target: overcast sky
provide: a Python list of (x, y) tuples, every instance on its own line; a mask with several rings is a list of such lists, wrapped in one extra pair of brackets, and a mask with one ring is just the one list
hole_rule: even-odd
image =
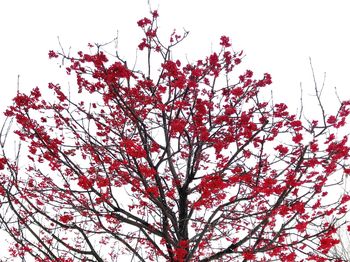
[[(215, 48), (221, 35), (225, 34), (232, 39), (234, 50), (244, 50), (246, 57), (242, 67), (252, 69), (258, 73), (271, 72), (273, 79), (273, 89), (276, 99), (284, 99), (292, 106), (298, 101), (300, 81), (304, 84), (305, 94), (312, 93), (312, 78), (308, 58), (312, 58), (317, 77), (321, 82), (323, 73), (327, 72), (327, 86), (331, 91), (336, 85), (341, 96), (345, 99), (350, 99), (350, 64), (350, 44), (349, 31), (350, 19), (347, 1), (297, 0), (290, 1), (274, 0), (222, 0), (212, 1), (198, 0), (156, 1), (150, 0), (152, 7), (158, 9), (160, 14), (160, 30), (166, 35), (176, 28), (180, 31), (184, 28), (190, 31), (190, 35), (179, 51), (184, 52), (189, 59), (197, 59), (210, 53), (211, 48)], [(49, 49), (59, 49), (57, 37), (59, 36), (64, 47), (78, 50), (86, 47), (87, 42), (100, 43), (110, 41), (119, 32), (119, 50), (126, 58), (135, 59), (135, 50), (142, 34), (136, 25), (136, 21), (148, 13), (147, 0), (102, 0), (98, 1), (86, 0), (53, 0), (49, 1), (31, 0), (12, 0), (0, 2), (0, 43), (1, 109), (10, 102), (10, 98), (16, 94), (17, 75), (20, 75), (20, 87), (24, 92), (36, 86), (45, 87), (48, 81), (60, 82), (58, 65), (46, 58)]]

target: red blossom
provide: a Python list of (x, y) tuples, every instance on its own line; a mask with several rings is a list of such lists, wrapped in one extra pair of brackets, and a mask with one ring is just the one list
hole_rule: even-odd
[(91, 189), (93, 186), (93, 181), (85, 176), (83, 175), (79, 177), (78, 181), (78, 185), (82, 188), (86, 190)]
[(155, 11), (152, 11), (152, 17), (155, 18), (159, 17), (158, 11), (157, 10), (153, 10)]
[(318, 248), (323, 254), (327, 254), (332, 247), (333, 247), (340, 242), (340, 240), (332, 238), (333, 237), (325, 237), (320, 240), (320, 246)]
[(319, 150), (318, 145), (316, 142), (311, 142), (310, 145), (310, 150), (313, 152), (317, 152)]
[(175, 261), (180, 262), (184, 262), (186, 257), (188, 253), (187, 248), (188, 250), (188, 241), (186, 240), (180, 240), (178, 244), (178, 248), (176, 248), (174, 253), (175, 257)]
[(341, 204), (343, 204), (349, 201), (350, 199), (350, 195), (347, 194), (343, 195), (343, 196), (341, 200)]
[(220, 45), (222, 45), (224, 47), (230, 47), (231, 45), (230, 40), (229, 42), (229, 37), (225, 36), (221, 36), (220, 41), (221, 39)]
[(298, 202), (294, 204), (291, 208), (295, 211), (301, 214), (305, 212), (305, 204), (301, 202)]
[(303, 139), (303, 138), (302, 134), (299, 133), (297, 134), (292, 138), (293, 142), (297, 143), (298, 145)]
[(64, 215), (63, 215), (59, 217), (59, 221), (63, 223), (67, 223), (73, 220), (74, 218), (72, 215), (66, 214)]
[(1, 158), (0, 156), (0, 170), (3, 170), (4, 169), (6, 164), (7, 164), (7, 162), (6, 158), (1, 157), (3, 158)]
[(142, 19), (137, 22), (137, 24), (138, 26), (143, 28), (144, 27), (147, 25), (149, 25), (153, 22), (151, 20), (145, 17), (145, 18)]
[(145, 177), (147, 178), (152, 177), (157, 174), (157, 171), (153, 168), (148, 167), (144, 165), (141, 165), (139, 168), (140, 173)]
[(116, 78), (125, 78), (129, 79), (131, 76), (132, 75), (129, 69), (125, 67), (126, 66), (119, 62), (116, 62), (108, 68), (107, 73), (107, 77), (110, 77), (105, 80), (109, 81), (113, 81)]
[(170, 127), (171, 131), (173, 134), (178, 133), (182, 133), (184, 130), (187, 124), (186, 120), (182, 119), (175, 119), (171, 122)]
[(226, 107), (225, 110), (225, 115), (231, 115), (235, 113), (236, 113), (236, 109), (233, 107)]
[(241, 59), (239, 58), (235, 58), (234, 61), (235, 64), (237, 65), (241, 63)]
[(157, 187), (155, 186), (150, 186), (152, 187), (148, 187), (146, 190), (147, 194), (151, 195), (151, 196), (156, 198), (159, 197), (159, 191)]
[(210, 65), (215, 66), (216, 66), (219, 61), (219, 57), (218, 57), (217, 53), (212, 53), (214, 54), (210, 55), (209, 59)]
[(278, 151), (281, 155), (286, 155), (289, 151), (288, 147), (281, 145), (279, 145), (274, 148), (274, 149)]
[(336, 118), (335, 116), (329, 116), (328, 120), (327, 118), (327, 123), (330, 124), (335, 124), (337, 119)]
[(147, 156), (147, 152), (143, 149), (144, 148), (133, 141), (129, 139), (124, 139), (122, 143), (123, 146), (124, 144), (125, 150), (126, 152), (129, 156), (137, 158), (142, 158)]
[(236, 97), (238, 97), (242, 96), (244, 92), (242, 88), (238, 87), (239, 88), (235, 88), (231, 90), (231, 94)]
[(292, 262), (296, 261), (297, 256), (295, 252), (293, 252), (287, 255), (283, 256), (283, 260), (281, 261), (288, 262)]
[(152, 152), (158, 152), (160, 148), (159, 144), (155, 142), (152, 142), (150, 149), (150, 152), (154, 153)]
[(302, 129), (302, 122), (299, 120), (295, 120), (291, 122), (290, 121), (290, 126), (294, 128), (294, 130), (299, 131)]
[(306, 222), (302, 222), (298, 223), (295, 227), (299, 232), (304, 232), (306, 229), (308, 225), (308, 223)]
[(51, 50), (50, 50), (48, 54), (50, 59), (53, 58), (57, 58), (58, 56), (58, 55), (55, 51)]
[(142, 41), (138, 46), (139, 49), (142, 50), (145, 48), (150, 48), (151, 47), (147, 42), (146, 38), (143, 38)]
[(244, 258), (244, 259), (249, 260), (254, 260), (256, 259), (256, 255), (252, 252), (248, 250), (249, 251), (244, 251), (242, 254)]
[(29, 105), (30, 105), (32, 101), (31, 101), (30, 97), (26, 96), (28, 95), (23, 94), (19, 94), (21, 93), (17, 94), (17, 96), (13, 99), (15, 103), (18, 107), (29, 107)]
[(180, 73), (178, 66), (180, 66), (179, 61), (174, 62), (174, 61), (169, 60), (162, 64), (163, 69), (167, 71), (167, 74), (163, 76), (170, 76), (176, 78)]
[(1, 196), (5, 196), (6, 192), (6, 191), (2, 185), (0, 185), (0, 194)]
[(288, 116), (289, 113), (286, 111), (288, 107), (286, 107), (288, 106), (282, 103), (278, 104), (276, 104), (275, 107), (274, 116), (277, 117), (283, 117)]
[(110, 179), (106, 177), (107, 178), (101, 177), (99, 177), (96, 181), (96, 183), (97, 187), (101, 188), (102, 187), (106, 187), (110, 185)]

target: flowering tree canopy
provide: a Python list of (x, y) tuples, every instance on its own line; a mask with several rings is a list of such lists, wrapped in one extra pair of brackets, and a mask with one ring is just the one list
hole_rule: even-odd
[(272, 81), (269, 73), (256, 80), (251, 70), (238, 71), (244, 53), (233, 50), (229, 37), (221, 36), (217, 51), (200, 60), (189, 62), (176, 59), (172, 51), (188, 34), (174, 32), (166, 44), (158, 37), (157, 11), (153, 11), (150, 16), (139, 21), (138, 25), (145, 35), (137, 48), (146, 56), (144, 70), (129, 67), (127, 61), (104, 51), (104, 45), (90, 46), (90, 53), (78, 52), (76, 56), (67, 55), (63, 50), (49, 53), (50, 58), (59, 58), (66, 62), (66, 73), (77, 80), (76, 88), (65, 91), (59, 84), (49, 83), (53, 97), (44, 96), (39, 88), (34, 88), (28, 95), (19, 92), (6, 112), (7, 119), (17, 122), (15, 133), (19, 137), (21, 149), (14, 158), (9, 157), (5, 142), (10, 133), (5, 124), (1, 133), (0, 178), (1, 224), (14, 241), (9, 251), (13, 257), (32, 256), (37, 261), (116, 261), (126, 256), (136, 261), (294, 261), (326, 261), (330, 259), (329, 250), (340, 241), (336, 239), (336, 222), (344, 216), (350, 196), (346, 195), (327, 199), (329, 186), (340, 183), (349, 172), (347, 136), (340, 135), (350, 111), (350, 102), (342, 102), (334, 114), (326, 114), (316, 88), (316, 97), (319, 101), (320, 115), (313, 120), (303, 119), (289, 112), (285, 103), (273, 103), (263, 94)]

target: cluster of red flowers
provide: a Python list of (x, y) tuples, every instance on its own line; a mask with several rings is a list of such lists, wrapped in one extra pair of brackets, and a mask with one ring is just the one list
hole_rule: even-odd
[(73, 220), (74, 218), (72, 215), (66, 214), (64, 215), (63, 215), (59, 217), (59, 221), (63, 223), (67, 223)]
[(86, 190), (91, 189), (93, 185), (93, 181), (85, 176), (86, 175), (81, 175), (80, 177), (79, 175), (78, 181), (78, 185), (82, 188)]
[(4, 157), (0, 158), (0, 170), (3, 170), (4, 169), (7, 162), (6, 158), (2, 158)]

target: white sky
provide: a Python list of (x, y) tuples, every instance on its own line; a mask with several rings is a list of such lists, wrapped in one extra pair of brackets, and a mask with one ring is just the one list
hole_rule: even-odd
[[(303, 83), (306, 94), (311, 93), (312, 81), (308, 57), (312, 58), (317, 77), (321, 82), (323, 72), (327, 72), (327, 85), (331, 91), (335, 85), (342, 97), (349, 99), (350, 74), (350, 40), (349, 33), (350, 21), (348, 1), (334, 0), (295, 0), (291, 1), (273, 0), (218, 0), (214, 1), (206, 0), (162, 0), (156, 1), (150, 0), (153, 7), (159, 7), (160, 19), (160, 28), (166, 36), (175, 28), (179, 29), (186, 28), (191, 34), (178, 51), (182, 51), (192, 60), (210, 53), (211, 48), (217, 45), (219, 37), (224, 34), (231, 38), (235, 49), (245, 51), (246, 58), (242, 67), (252, 69), (258, 73), (271, 72), (273, 79), (273, 90), (276, 99), (285, 99), (290, 105), (297, 104), (299, 93), (299, 82)], [(59, 36), (64, 47), (78, 50), (85, 47), (88, 42), (106, 42), (114, 38), (119, 29), (119, 39), (120, 52), (134, 61), (136, 48), (142, 33), (136, 26), (136, 21), (148, 12), (146, 0), (102, 0), (98, 1), (88, 0), (29, 0), (0, 1), (0, 68), (1, 84), (0, 109), (10, 102), (16, 91), (17, 74), (21, 75), (20, 86), (23, 91), (28, 90), (38, 85), (45, 88), (48, 81), (61, 82), (56, 72), (60, 72), (55, 62), (48, 60), (47, 55), (49, 49), (58, 49), (57, 35)]]
[[(199, 58), (210, 53), (211, 48), (215, 49), (221, 35), (227, 35), (232, 39), (233, 47), (238, 50), (244, 49), (246, 56), (242, 67), (252, 70), (260, 74), (267, 72), (271, 73), (274, 82), (272, 87), (276, 100), (283, 100), (292, 107), (299, 102), (299, 82), (303, 83), (305, 94), (310, 94), (312, 89), (312, 78), (308, 58), (312, 58), (317, 77), (321, 82), (323, 72), (327, 72), (327, 86), (331, 92), (336, 85), (340, 96), (350, 100), (350, 18), (348, 0), (295, 0), (291, 1), (281, 0), (162, 0), (156, 1), (150, 0), (153, 8), (159, 7), (160, 17), (159, 21), (160, 29), (166, 37), (176, 28), (180, 30), (185, 27), (191, 34), (178, 51), (187, 55), (190, 60)], [(88, 42), (106, 42), (113, 39), (119, 30), (119, 50), (124, 57), (130, 57), (132, 63), (135, 58), (135, 51), (141, 37), (141, 32), (136, 25), (136, 21), (148, 14), (147, 1), (143, 0), (33, 0), (1, 0), (0, 8), (0, 111), (4, 110), (16, 92), (17, 75), (21, 74), (20, 83), (21, 91), (27, 91), (36, 86), (46, 88), (47, 82), (61, 82), (63, 87), (69, 80), (63, 80), (56, 63), (47, 59), (48, 50), (59, 48), (57, 38), (59, 36), (64, 47), (72, 46), (72, 50), (85, 49)], [(327, 97), (326, 101), (330, 107), (334, 106)], [(0, 124), (4, 117), (0, 116)]]

